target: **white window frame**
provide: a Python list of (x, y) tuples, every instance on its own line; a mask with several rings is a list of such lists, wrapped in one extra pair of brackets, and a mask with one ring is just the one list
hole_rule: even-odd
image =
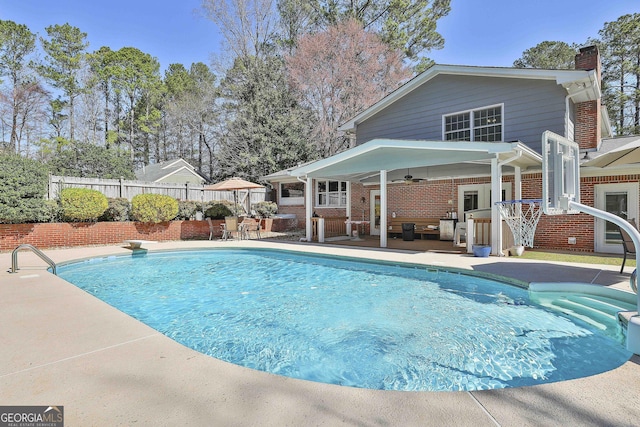
[[(594, 207), (601, 210), (606, 211), (605, 201), (607, 193), (618, 193), (627, 192), (627, 218), (631, 219), (634, 218), (637, 224), (640, 213), (638, 210), (639, 191), (637, 182), (624, 182), (620, 183), (594, 184)], [(595, 224), (594, 235), (594, 251), (600, 253), (615, 253), (622, 254), (623, 251), (621, 242), (608, 241), (606, 240), (605, 220), (600, 218), (594, 217)]]
[[(322, 208), (330, 207), (343, 208), (347, 206), (349, 186), (347, 181), (340, 181), (327, 179), (325, 180), (315, 180), (315, 207)], [(329, 191), (330, 186), (330, 182), (338, 182), (338, 191)], [(321, 182), (326, 183), (326, 191), (319, 191), (319, 186)], [(325, 198), (326, 202), (325, 204), (320, 204), (320, 195), (323, 194), (327, 196)], [(345, 191), (341, 190), (343, 182), (344, 183)], [(336, 199), (338, 203), (330, 203)]]
[[(446, 137), (447, 133), (453, 133), (446, 131), (446, 118), (448, 117), (465, 114), (469, 114), (469, 119), (470, 127), (468, 128), (456, 130), (455, 132), (458, 132), (462, 130), (469, 130), (470, 136), (469, 141), (475, 141), (475, 130), (483, 128), (488, 126), (475, 127), (474, 124), (477, 113), (494, 108), (500, 108), (501, 116), (501, 121), (499, 124), (501, 127), (501, 136), (498, 141), (504, 140), (505, 130), (504, 124), (505, 120), (504, 103), (501, 103), (472, 109), (455, 112), (442, 115), (442, 140), (447, 141)], [(496, 124), (492, 124), (489, 126), (496, 126)], [(455, 139), (450, 141), (456, 141)]]
[[(278, 186), (278, 204), (284, 206), (300, 205), (304, 205), (305, 198), (304, 195), (304, 183), (301, 183), (303, 187), (303, 195), (300, 197), (284, 197), (283, 194), (284, 194), (282, 186), (287, 184), (291, 184), (293, 182), (280, 182)], [(296, 181), (297, 184), (301, 181)]]

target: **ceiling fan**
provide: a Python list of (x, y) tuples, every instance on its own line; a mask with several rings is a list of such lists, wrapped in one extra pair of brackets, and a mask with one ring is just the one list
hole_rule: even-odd
[(395, 180), (392, 182), (397, 182), (401, 181), (408, 185), (414, 183), (420, 182), (423, 180), (419, 178), (415, 178), (410, 174), (409, 169), (407, 169), (407, 173), (402, 180)]

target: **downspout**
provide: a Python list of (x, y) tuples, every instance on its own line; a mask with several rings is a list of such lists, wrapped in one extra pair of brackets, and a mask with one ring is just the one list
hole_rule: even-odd
[(584, 88), (572, 94), (568, 94), (565, 98), (565, 137), (570, 140), (575, 141), (575, 125), (574, 128), (574, 133), (573, 138), (570, 138), (568, 133), (569, 119), (569, 100), (573, 97), (580, 94), (587, 92), (589, 88), (585, 86)]

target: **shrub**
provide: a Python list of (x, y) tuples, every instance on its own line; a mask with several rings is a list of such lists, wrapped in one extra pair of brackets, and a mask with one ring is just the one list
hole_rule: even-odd
[(194, 218), (199, 206), (197, 202), (191, 201), (184, 201), (180, 200), (178, 203), (178, 213), (176, 219), (185, 220), (189, 220)]
[(102, 215), (108, 207), (108, 202), (106, 196), (96, 190), (79, 188), (65, 188), (60, 193), (60, 205), (62, 212), (63, 219), (70, 221), (94, 221)]
[(251, 207), (257, 212), (259, 216), (265, 218), (269, 218), (273, 216), (277, 211), (277, 204), (273, 202), (269, 201), (264, 201), (262, 202), (258, 202)]
[(130, 217), (131, 206), (127, 198), (108, 198), (108, 207), (99, 219), (102, 221), (106, 221), (121, 222), (128, 221)]
[(36, 218), (37, 222), (55, 222), (62, 221), (62, 210), (60, 205), (57, 200), (43, 200), (43, 205), (44, 209), (42, 215)]
[(173, 220), (178, 213), (178, 201), (169, 196), (157, 194), (141, 194), (133, 197), (132, 203), (131, 215), (134, 220), (147, 223), (156, 223)]
[(210, 205), (205, 211), (204, 217), (214, 219), (223, 219), (227, 216), (232, 216), (233, 212), (228, 203), (220, 202)]
[(0, 223), (21, 223), (38, 222), (50, 217), (45, 200), (48, 182), (48, 171), (41, 163), (13, 154), (0, 154)]

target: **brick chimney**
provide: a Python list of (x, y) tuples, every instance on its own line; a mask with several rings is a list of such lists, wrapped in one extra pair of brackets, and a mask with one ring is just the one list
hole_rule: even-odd
[[(601, 102), (598, 98), (598, 100), (582, 102), (576, 104), (575, 130), (574, 139), (579, 145), (580, 149), (589, 150), (594, 150), (598, 148), (600, 142), (601, 128)], [(576, 70), (595, 70), (598, 83), (601, 84), (601, 64), (599, 52), (596, 46), (589, 46), (580, 49), (579, 53), (575, 57), (575, 66)]]

